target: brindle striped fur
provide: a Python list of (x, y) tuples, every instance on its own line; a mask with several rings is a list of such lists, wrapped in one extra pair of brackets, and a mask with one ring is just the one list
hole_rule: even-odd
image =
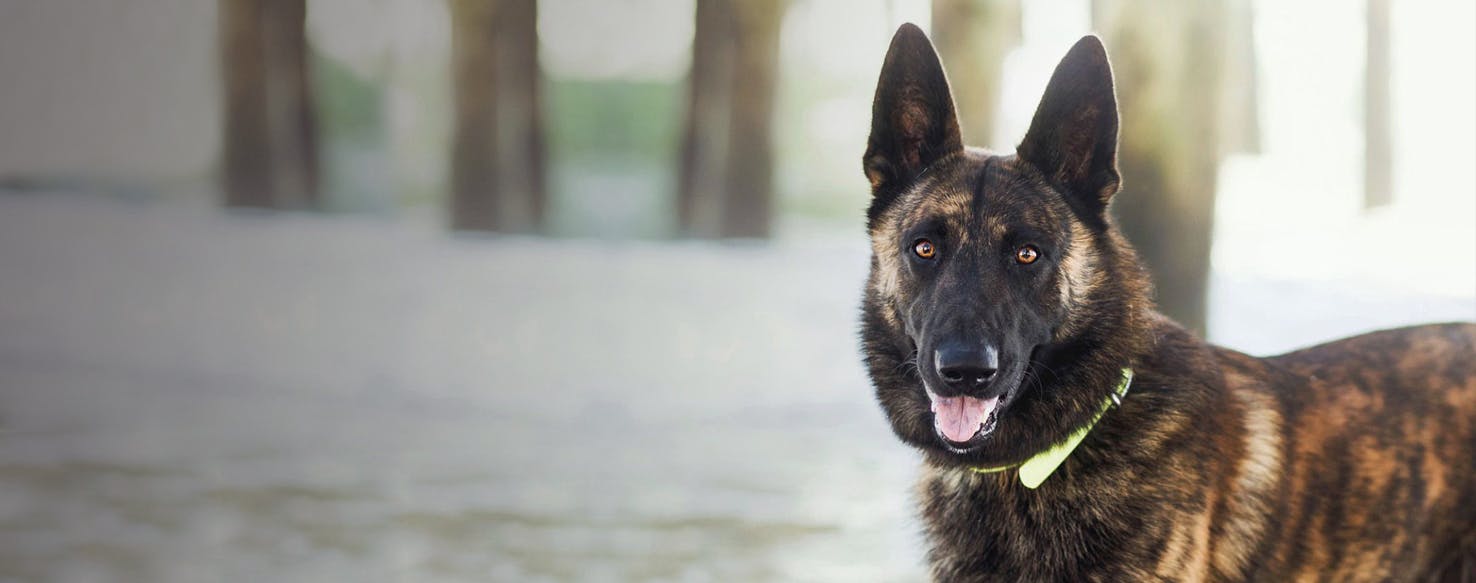
[[(1271, 358), (1256, 358), (1206, 343), (1154, 311), (1147, 275), (1106, 211), (1116, 189), (1117, 111), (1105, 52), (1094, 37), (1083, 39), (1060, 63), (1022, 146), (1011, 156), (962, 147), (944, 72), (922, 31), (907, 24), (894, 37), (879, 83), (865, 165), (875, 195), (867, 218), (874, 251), (863, 311), (863, 350), (877, 396), (897, 436), (923, 452), (924, 466), (918, 492), (934, 579), (945, 581), (1476, 581), (1476, 324), (1445, 324), (1378, 332)], [(999, 424), (965, 451), (947, 448), (934, 431), (917, 348), (944, 320), (991, 330), (1003, 347), (1016, 346), (1013, 359), (1002, 356)], [(1124, 365), (1137, 372), (1129, 395), (1038, 490), (1025, 489), (1013, 471), (983, 475), (968, 468), (1019, 463), (1085, 423), (1110, 391)], [(924, 265), (907, 254), (916, 236), (938, 240), (940, 259)], [(1027, 268), (1002, 259), (1024, 240), (1041, 248), (1043, 258)]]

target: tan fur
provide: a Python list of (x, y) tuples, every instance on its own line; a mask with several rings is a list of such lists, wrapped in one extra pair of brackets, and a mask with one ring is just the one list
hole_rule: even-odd
[(1261, 539), (1270, 507), (1268, 501), (1279, 484), (1282, 465), (1282, 420), (1273, 398), (1258, 391), (1255, 381), (1237, 373), (1227, 373), (1227, 384), (1242, 408), (1243, 454), (1236, 464), (1232, 487), (1228, 494), (1223, 536), (1217, 543), (1214, 554), (1214, 566), (1218, 572), (1231, 576), (1241, 573), (1255, 550), (1254, 545)]
[[(1087, 292), (1101, 283), (1097, 281), (1100, 273), (1096, 266), (1095, 247), (1086, 229), (1077, 221), (1071, 221), (1072, 228), (1070, 248), (1062, 260), (1059, 281), (1061, 304), (1069, 313), (1080, 308), (1080, 304), (1086, 300)], [(1069, 319), (1057, 334), (1057, 338), (1069, 337), (1077, 332), (1077, 321)]]
[(1184, 516), (1182, 521), (1174, 529), (1162, 558), (1155, 571), (1155, 575), (1165, 579), (1182, 581), (1186, 583), (1199, 583), (1207, 581), (1210, 559), (1210, 512), (1203, 511), (1196, 514)]
[(877, 269), (873, 270), (873, 289), (882, 298), (894, 298), (898, 296), (898, 284), (902, 268), (902, 258), (894, 249), (899, 235), (896, 231), (900, 216), (913, 202), (930, 182), (923, 182), (901, 197), (898, 204), (891, 207), (871, 231), (870, 238), (873, 254), (878, 263)]

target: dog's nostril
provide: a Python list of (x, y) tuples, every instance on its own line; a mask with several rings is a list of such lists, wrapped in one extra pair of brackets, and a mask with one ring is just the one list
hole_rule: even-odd
[(982, 385), (992, 379), (997, 371), (992, 368), (973, 366), (947, 367), (939, 371), (943, 379), (950, 384), (958, 384), (966, 381), (975, 385)]
[(938, 350), (935, 354), (935, 364), (937, 372), (944, 382), (955, 387), (962, 385), (980, 386), (988, 382), (996, 375), (998, 363), (997, 351), (989, 347), (969, 348), (950, 346)]

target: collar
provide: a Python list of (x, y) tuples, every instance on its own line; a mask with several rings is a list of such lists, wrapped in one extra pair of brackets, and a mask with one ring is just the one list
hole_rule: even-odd
[[(1056, 470), (1079, 445), (1111, 406), (1121, 404), (1121, 399), (1126, 396), (1133, 378), (1132, 368), (1123, 368), (1121, 380), (1113, 393), (1105, 400), (1090, 422), (1076, 430), (1065, 440), (1035, 455), (1018, 466), (1020, 482), (1027, 488), (1035, 489)], [(1016, 464), (996, 467), (972, 467), (971, 470), (978, 473), (996, 473), (1016, 467)]]

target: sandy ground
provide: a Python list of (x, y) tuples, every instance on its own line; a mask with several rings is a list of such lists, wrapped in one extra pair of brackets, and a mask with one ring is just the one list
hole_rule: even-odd
[[(922, 549), (909, 507), (916, 457), (889, 435), (861, 369), (853, 332), (866, 246), (855, 238), (791, 238), (764, 246), (450, 237), (428, 221), (230, 214), (204, 207), (119, 202), (78, 196), (0, 195), (0, 581), (764, 581), (921, 580)], [(1213, 295), (1214, 339), (1258, 354), (1279, 351), (1362, 330), (1418, 321), (1476, 319), (1471, 297), (1410, 297), (1342, 282), (1268, 282), (1217, 273)]]

